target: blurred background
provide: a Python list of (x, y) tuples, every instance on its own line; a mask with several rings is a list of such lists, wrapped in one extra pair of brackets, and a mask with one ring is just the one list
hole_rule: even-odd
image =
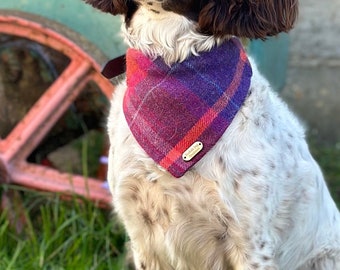
[(340, 34), (340, 17), (337, 12), (340, 7), (340, 1), (336, 0), (316, 1), (318, 0), (300, 0), (300, 13), (298, 22), (295, 29), (290, 34), (290, 41), (291, 39), (289, 62), (286, 85), (282, 91), (282, 95), (298, 114), (305, 123), (309, 131), (317, 141), (339, 148), (340, 136), (340, 48), (339, 44)]
[[(72, 60), (59, 51), (11, 33), (2, 33), (0, 28), (0, 195), (2, 199), (0, 213), (0, 269), (129, 269), (124, 257), (126, 237), (123, 230), (108, 208), (99, 208), (97, 203), (82, 197), (69, 197), (65, 201), (62, 194), (39, 191), (23, 185), (13, 185), (10, 178), (14, 168), (2, 161), (1, 139), (4, 143), (13, 130), (50, 86), (62, 75)], [(256, 59), (262, 72), (305, 125), (312, 153), (321, 166), (334, 198), (340, 205), (340, 105), (340, 46), (340, 16), (336, 15), (340, 7), (340, 0), (300, 0), (300, 14), (295, 29), (289, 33), (265, 41), (253, 41), (248, 44), (249, 53)], [(44, 137), (26, 157), (28, 164), (34, 164), (65, 173), (83, 175), (94, 178), (101, 182), (105, 180), (105, 160), (107, 145), (105, 126), (109, 101), (103, 92), (101, 82), (93, 81), (86, 84), (81, 92)], [(124, 53), (125, 47), (119, 35), (120, 18), (100, 13), (79, 0), (17, 0), (0, 0), (0, 16), (14, 15), (50, 28), (76, 44), (91, 59), (101, 66), (108, 60)]]
[(340, 200), (340, 87), (340, 46), (338, 45), (340, 40), (340, 18), (337, 11), (340, 7), (340, 0), (328, 0), (324, 1), (312, 0), (300, 0), (300, 12), (299, 19), (295, 28), (290, 34), (289, 62), (288, 63), (286, 83), (282, 90), (281, 95), (305, 125), (311, 149), (316, 159), (322, 168), (331, 191), (339, 206)]

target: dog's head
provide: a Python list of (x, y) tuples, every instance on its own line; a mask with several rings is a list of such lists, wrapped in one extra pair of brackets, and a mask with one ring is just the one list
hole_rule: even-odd
[(219, 37), (230, 35), (249, 38), (259, 38), (263, 39), (269, 36), (274, 36), (281, 32), (287, 32), (293, 27), (298, 11), (298, 0), (84, 0), (88, 3), (101, 10), (115, 15), (120, 14), (125, 16), (126, 22), (130, 21), (139, 6), (161, 6), (164, 11), (170, 11), (184, 16), (193, 21), (197, 22), (197, 30), (206, 35), (213, 35)]

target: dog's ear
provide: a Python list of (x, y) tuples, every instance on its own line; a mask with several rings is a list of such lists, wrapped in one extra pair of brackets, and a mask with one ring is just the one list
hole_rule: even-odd
[(200, 11), (198, 18), (199, 29), (202, 33), (211, 34), (217, 36), (232, 35), (240, 37), (265, 39), (268, 36), (274, 36), (281, 32), (286, 32), (292, 29), (298, 13), (298, 5), (297, 0), (218, 0), (210, 0), (212, 1), (207, 1)]
[(162, 6), (165, 10), (174, 12), (184, 16), (192, 20), (198, 21), (198, 16), (200, 12), (201, 8), (201, 3), (199, 2), (203, 2), (205, 1), (189, 0), (165, 0), (162, 2)]
[(83, 0), (87, 3), (100, 10), (104, 12), (113, 14), (114, 15), (120, 14), (124, 15), (129, 18), (135, 12), (137, 8), (137, 4), (132, 0)]
[(185, 16), (198, 22), (199, 31), (205, 34), (218, 36), (233, 35), (240, 37), (255, 38), (259, 38), (264, 39), (268, 36), (276, 35), (281, 32), (287, 32), (292, 28), (298, 13), (298, 7), (297, 0), (185, 0), (163, 0), (163, 8)]
[(118, 13), (115, 9), (115, 7), (112, 0), (84, 0), (86, 3), (92, 5), (93, 7), (98, 9), (104, 12), (113, 14), (114, 15), (118, 14)]

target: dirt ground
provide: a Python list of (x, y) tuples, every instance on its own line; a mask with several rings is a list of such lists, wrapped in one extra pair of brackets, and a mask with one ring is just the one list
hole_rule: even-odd
[(340, 18), (339, 14), (340, 6), (340, 0), (300, 0), (300, 13), (298, 22), (295, 28), (290, 34), (291, 40), (289, 65), (287, 75), (287, 83), (281, 94), (291, 107), (305, 124), (310, 133), (319, 142), (330, 144), (340, 148), (340, 48), (339, 44), (340, 38)]

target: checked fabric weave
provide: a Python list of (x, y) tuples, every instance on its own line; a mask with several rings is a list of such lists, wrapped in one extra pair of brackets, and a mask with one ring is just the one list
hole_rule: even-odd
[[(150, 157), (161, 166), (177, 178), (183, 176), (185, 172), (201, 159), (216, 143), (228, 127), (243, 103), (248, 93), (252, 74), (252, 70), (245, 51), (238, 39), (233, 38), (208, 52), (204, 52), (197, 56), (192, 56), (183, 62), (173, 64), (170, 68), (160, 57), (153, 61), (136, 49), (129, 49), (126, 56), (127, 72), (127, 90), (124, 98), (123, 109), (128, 124), (136, 140)], [(189, 160), (183, 159), (183, 155), (194, 143), (198, 143), (203, 147)]]

